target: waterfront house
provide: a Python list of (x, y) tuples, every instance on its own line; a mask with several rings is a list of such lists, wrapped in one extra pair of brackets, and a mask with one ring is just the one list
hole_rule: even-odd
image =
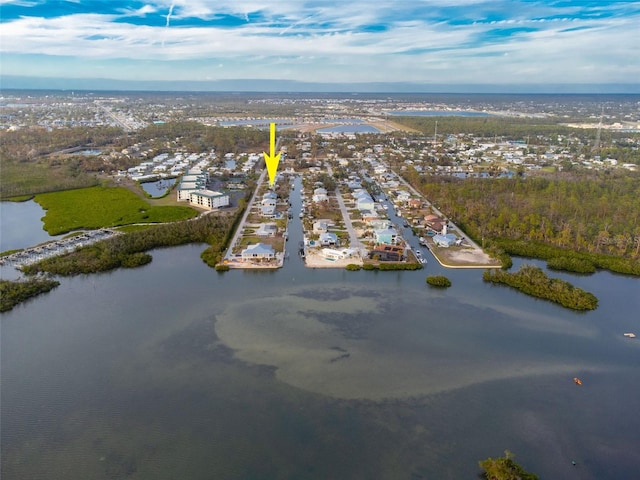
[(316, 188), (313, 193), (312, 200), (314, 203), (323, 202), (328, 200), (327, 190), (323, 188)]
[(273, 260), (275, 257), (275, 252), (273, 248), (269, 245), (261, 243), (258, 243), (253, 245), (249, 245), (246, 249), (242, 250), (241, 255), (243, 261), (248, 261), (257, 260), (264, 261)]
[(270, 199), (275, 201), (276, 199), (277, 201), (277, 194), (273, 191), (269, 190), (263, 194), (262, 199), (265, 200)]
[(398, 239), (398, 233), (393, 227), (389, 227), (381, 230), (374, 230), (374, 236), (375, 242), (380, 244), (395, 245)]
[(327, 233), (322, 233), (319, 238), (320, 245), (323, 246), (333, 246), (337, 245), (338, 241), (338, 237), (335, 233), (325, 232)]
[(363, 222), (369, 224), (374, 221), (379, 219), (379, 217), (375, 210), (361, 210), (360, 212), (361, 218)]
[(260, 213), (261, 217), (266, 218), (275, 218), (276, 214), (276, 206), (274, 205), (264, 205), (259, 207), (260, 209)]
[(398, 191), (397, 190), (396, 196), (397, 194), (397, 201), (404, 203), (407, 203), (410, 199), (410, 193), (406, 191), (402, 190)]
[(455, 234), (438, 234), (433, 237), (434, 243), (439, 246), (445, 248), (452, 246), (456, 244), (457, 238)]
[(374, 248), (369, 254), (369, 258), (374, 260), (385, 261), (402, 261), (404, 251), (401, 247), (397, 247), (388, 245), (384, 245)]
[(387, 219), (382, 219), (376, 218), (376, 219), (369, 222), (370, 226), (375, 230), (383, 230), (388, 228), (392, 225), (390, 221)]
[(362, 196), (356, 199), (356, 208), (361, 211), (366, 210), (374, 210), (375, 208), (375, 203), (373, 199), (369, 196), (368, 195), (366, 196)]

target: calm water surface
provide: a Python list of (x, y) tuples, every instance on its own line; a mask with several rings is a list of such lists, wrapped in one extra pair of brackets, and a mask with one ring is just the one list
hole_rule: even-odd
[[(483, 284), (480, 271), (442, 270), (431, 257), (425, 272), (354, 272), (305, 268), (293, 252), (282, 271), (217, 273), (200, 262), (201, 245), (156, 250), (152, 264), (136, 269), (62, 279), (60, 287), (1, 316), (2, 416), (2, 479), (23, 479), (400, 478), (477, 479), (477, 461), (510, 448), (520, 462), (543, 478), (584, 479), (633, 479), (640, 468), (640, 342), (623, 338), (623, 331), (640, 331), (640, 280), (606, 273), (589, 276), (558, 275), (598, 295), (601, 306), (594, 312), (576, 313), (504, 288)], [(454, 284), (444, 292), (425, 285), (426, 274), (446, 274)], [(289, 245), (297, 246), (299, 219), (294, 216)], [(573, 376), (583, 378), (583, 387), (574, 385)]]
[(175, 178), (166, 178), (168, 179), (157, 180), (149, 182), (143, 182), (139, 184), (143, 189), (146, 192), (153, 197), (160, 197), (164, 195), (175, 183), (177, 179)]
[(60, 237), (51, 237), (43, 228), (43, 224), (41, 219), (46, 213), (39, 204), (32, 200), (25, 202), (0, 202), (0, 252), (17, 249), (25, 248)]
[(322, 128), (316, 130), (317, 133), (378, 133), (381, 131), (375, 127), (371, 125), (363, 124), (354, 124), (352, 125), (341, 125), (332, 127)]

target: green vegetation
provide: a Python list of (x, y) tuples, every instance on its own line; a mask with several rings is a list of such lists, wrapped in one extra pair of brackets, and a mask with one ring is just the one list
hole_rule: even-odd
[[(194, 122), (170, 122), (160, 125), (153, 125), (126, 136), (121, 129), (110, 127), (43, 129), (32, 128), (0, 132), (0, 196), (3, 200), (17, 196), (83, 188), (98, 185), (99, 181), (95, 174), (129, 168), (158, 154), (181, 149), (196, 153), (208, 152), (212, 149), (222, 152), (239, 153), (251, 148), (262, 150), (268, 149), (268, 133), (262, 130), (242, 127), (213, 127)], [(138, 157), (122, 154), (122, 150), (135, 144), (142, 145), (148, 156)], [(99, 149), (102, 153), (98, 155), (77, 155), (78, 151), (83, 149)]]
[(213, 147), (218, 152), (241, 153), (250, 148), (259, 148), (268, 151), (269, 133), (263, 130), (246, 127), (217, 127), (207, 126), (199, 122), (183, 121), (151, 125), (137, 132), (136, 137), (137, 141), (149, 141), (157, 143), (156, 148), (161, 149), (165, 148), (166, 139), (179, 139), (180, 146), (190, 152), (199, 153), (210, 151)]
[(28, 274), (44, 272), (60, 275), (75, 275), (105, 271), (121, 267), (135, 267), (151, 262), (151, 256), (144, 252), (159, 247), (174, 246), (198, 242), (209, 243), (209, 247), (203, 253), (203, 260), (206, 252), (215, 262), (211, 266), (218, 262), (230, 235), (234, 217), (226, 216), (208, 215), (194, 220), (158, 225), (147, 229), (116, 236), (80, 249), (66, 255), (50, 258), (33, 265), (23, 267), (23, 271)]
[(554, 270), (567, 271), (577, 273), (594, 273), (596, 270), (595, 266), (587, 260), (575, 258), (561, 257), (557, 257), (547, 260), (547, 268)]
[(400, 270), (418, 270), (423, 268), (422, 264), (417, 262), (402, 263), (400, 262), (381, 262), (378, 264), (370, 263), (366, 263), (361, 267), (365, 270), (395, 271)]
[(225, 272), (230, 270), (230, 269), (229, 265), (223, 264), (219, 264), (215, 266), (215, 270), (218, 272)]
[(447, 277), (438, 275), (436, 276), (428, 276), (426, 279), (426, 283), (432, 286), (446, 288), (451, 286), (452, 284), (450, 280)]
[(362, 269), (361, 265), (355, 264), (349, 264), (344, 268), (349, 271), (358, 271)]
[(59, 282), (50, 279), (42, 278), (32, 278), (22, 281), (18, 281), (0, 280), (0, 312), (8, 311), (18, 304), (38, 295), (49, 291), (58, 286)]
[(122, 130), (111, 127), (99, 128), (73, 128), (55, 129), (50, 131), (43, 129), (24, 129), (0, 132), (0, 167), (2, 171), (0, 178), (0, 198), (5, 199), (16, 196), (86, 187), (95, 185), (99, 182), (89, 170), (90, 157), (58, 155), (51, 155), (55, 152), (80, 147), (92, 148), (103, 146), (122, 136)]
[(588, 273), (592, 270), (589, 265), (593, 266), (593, 270), (597, 268), (606, 269), (618, 273), (633, 275), (640, 275), (640, 259), (595, 253), (571, 251), (565, 248), (561, 248), (535, 241), (513, 240), (501, 238), (494, 242), (503, 252), (513, 255), (547, 260), (550, 268), (560, 269), (582, 273)]
[(409, 116), (405, 117), (394, 116), (394, 122), (404, 125), (428, 135), (433, 135), (436, 121), (438, 122), (438, 131), (446, 132), (450, 134), (460, 134), (472, 132), (475, 136), (491, 138), (497, 136), (512, 140), (519, 140), (528, 136), (532, 137), (558, 135), (569, 135), (575, 132), (575, 129), (555, 123), (550, 118), (540, 119), (535, 118), (491, 117), (432, 116), (428, 117), (420, 116), (413, 117)]
[(71, 190), (37, 195), (34, 200), (47, 210), (44, 220), (44, 228), (51, 236), (79, 229), (93, 229), (105, 227), (112, 227), (137, 223), (156, 223), (171, 222), (191, 218), (197, 215), (196, 211), (189, 207), (173, 206), (153, 207), (127, 189), (116, 188), (93, 187), (85, 189)]
[(484, 281), (508, 285), (519, 290), (524, 293), (535, 297), (545, 299), (575, 310), (593, 310), (597, 308), (598, 300), (593, 294), (576, 287), (567, 282), (560, 279), (549, 278), (541, 269), (532, 265), (523, 265), (518, 272), (511, 273), (501, 270), (486, 270), (483, 274)]
[(590, 173), (580, 177), (561, 175), (550, 177), (484, 179), (480, 178), (459, 179), (441, 176), (419, 176), (407, 174), (412, 183), (443, 212), (480, 244), (495, 242), (505, 253), (548, 259), (554, 257), (573, 257), (573, 252), (581, 252), (580, 258), (593, 263), (595, 267), (635, 275), (640, 273), (640, 177), (630, 172), (622, 174)]
[(484, 460), (479, 462), (479, 466), (483, 471), (482, 478), (489, 480), (538, 480), (538, 476), (530, 472), (526, 472), (522, 466), (516, 463), (513, 459), (513, 454), (507, 450), (504, 457), (494, 459), (490, 457)]

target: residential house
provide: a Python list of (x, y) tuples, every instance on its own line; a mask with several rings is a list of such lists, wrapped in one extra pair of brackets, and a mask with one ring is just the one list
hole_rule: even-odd
[(409, 192), (402, 190), (401, 191), (397, 191), (396, 195), (399, 202), (406, 203), (409, 201), (411, 196)]
[(375, 203), (373, 199), (371, 197), (367, 195), (368, 196), (363, 196), (356, 199), (356, 208), (361, 211), (366, 210), (375, 210)]
[(268, 260), (273, 260), (275, 257), (275, 252), (273, 248), (269, 245), (261, 243), (257, 243), (249, 246), (241, 252), (242, 261), (261, 260), (261, 261)]
[(392, 225), (390, 221), (387, 219), (376, 219), (370, 222), (369, 221), (370, 226), (375, 230), (383, 230), (388, 228)]
[(389, 227), (381, 230), (374, 230), (374, 236), (375, 242), (380, 244), (395, 245), (398, 239), (398, 233), (393, 227)]
[(434, 243), (439, 246), (445, 248), (455, 245), (457, 242), (457, 238), (455, 234), (438, 234), (433, 237)]
[(275, 218), (276, 214), (276, 206), (274, 205), (264, 205), (259, 207), (260, 209), (260, 213), (261, 217), (266, 218)]
[(375, 210), (361, 210), (360, 212), (362, 220), (366, 223), (370, 223), (374, 221), (379, 219), (379, 217)]
[(408, 202), (408, 204), (409, 208), (416, 209), (421, 207), (421, 201), (418, 199), (410, 199)]
[(335, 233), (325, 232), (327, 233), (322, 233), (319, 238), (320, 245), (323, 246), (333, 246), (337, 245), (338, 241), (338, 237)]
[(312, 200), (315, 203), (323, 202), (328, 201), (328, 199), (327, 190), (323, 188), (316, 188), (313, 193)]
[(316, 221), (315, 221), (313, 225), (313, 232), (319, 234), (325, 233), (327, 232), (329, 227), (334, 225), (333, 221), (325, 219), (320, 219)]
[(383, 261), (402, 261), (403, 257), (404, 250), (400, 247), (391, 246), (387, 245), (383, 245), (375, 248), (369, 253), (369, 258), (376, 260)]
[(446, 224), (445, 220), (440, 217), (436, 215), (431, 215), (424, 216), (425, 223), (427, 227), (436, 232), (442, 232)]

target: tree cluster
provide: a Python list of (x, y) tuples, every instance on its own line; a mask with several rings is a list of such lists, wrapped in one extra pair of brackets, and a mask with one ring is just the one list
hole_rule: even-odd
[(507, 285), (517, 289), (526, 294), (551, 301), (575, 310), (593, 310), (597, 308), (598, 300), (593, 294), (576, 287), (565, 281), (560, 279), (548, 278), (541, 268), (531, 265), (523, 265), (518, 272), (512, 273), (501, 270), (486, 270), (483, 274), (483, 281)]
[(428, 198), (476, 239), (502, 238), (538, 242), (566, 249), (619, 256), (640, 258), (640, 178), (631, 174), (622, 176), (595, 174), (590, 176), (578, 178), (560, 176), (551, 178), (547, 177), (486, 179), (471, 178), (462, 180), (439, 177), (423, 176), (415, 186)]
[(221, 153), (240, 153), (250, 148), (257, 148), (268, 149), (268, 132), (259, 129), (244, 127), (217, 127), (207, 126), (197, 122), (169, 122), (162, 124), (155, 124), (147, 127), (137, 132), (137, 139), (142, 142), (154, 140), (164, 143), (168, 139), (178, 139), (181, 146), (194, 153), (209, 152), (212, 148)]
[(429, 276), (425, 279), (427, 284), (432, 286), (446, 288), (451, 286), (452, 284), (450, 280), (447, 277), (439, 275), (435, 275), (437, 276)]
[(133, 267), (145, 264), (151, 261), (151, 256), (144, 252), (159, 247), (174, 246), (197, 242), (208, 243), (209, 247), (205, 252), (218, 258), (229, 238), (235, 218), (228, 216), (207, 215), (197, 219), (160, 225), (120, 235), (82, 248), (66, 255), (51, 258), (23, 268), (24, 273), (47, 272), (64, 276), (91, 273), (110, 270), (121, 267)]
[(58, 286), (60, 282), (46, 278), (35, 277), (20, 281), (0, 280), (0, 312), (8, 311), (18, 304), (38, 295), (50, 291)]
[(513, 454), (507, 450), (504, 457), (494, 459), (490, 457), (478, 463), (483, 471), (482, 478), (489, 480), (538, 480), (538, 476), (532, 473), (525, 471), (524, 468), (513, 460)]

